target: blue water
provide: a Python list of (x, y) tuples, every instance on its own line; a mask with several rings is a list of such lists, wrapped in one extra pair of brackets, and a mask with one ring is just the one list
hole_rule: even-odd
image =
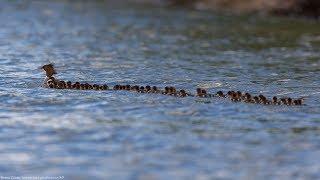
[[(0, 127), (0, 176), (63, 176), (67, 179), (264, 179), (320, 179), (320, 43), (319, 22), (309, 20), (278, 17), (236, 16), (172, 8), (159, 8), (139, 5), (113, 4), (97, 1), (76, 2), (60, 1), (0, 1), (0, 16)], [(266, 106), (233, 102), (223, 99), (179, 98), (154, 94), (140, 94), (122, 91), (84, 91), (47, 89), (40, 87), (45, 75), (39, 67), (50, 62), (55, 64), (60, 79), (93, 83), (153, 85), (164, 87), (170, 85), (193, 92), (198, 87), (206, 88), (210, 92), (234, 90), (247, 91), (256, 94), (262, 93), (270, 97), (274, 95), (306, 98), (305, 106)]]

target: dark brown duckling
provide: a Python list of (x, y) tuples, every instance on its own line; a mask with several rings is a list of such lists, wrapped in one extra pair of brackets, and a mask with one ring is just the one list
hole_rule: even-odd
[(241, 101), (242, 97), (242, 92), (241, 91), (237, 91), (236, 93), (237, 99), (240, 99)]
[(297, 99), (293, 101), (293, 104), (296, 105), (302, 105), (303, 101), (302, 99)]
[(80, 90), (85, 90), (85, 84), (82, 84), (81, 82), (80, 86)]
[(205, 89), (201, 89), (201, 93), (204, 95), (207, 95), (207, 91)]
[(253, 101), (251, 94), (247, 93), (246, 92), (244, 101), (248, 103), (254, 102)]
[(99, 90), (104, 90), (104, 85), (99, 85)]
[(286, 105), (287, 105), (287, 101), (286, 98), (281, 98), (280, 100), (281, 104)]
[(158, 88), (155, 86), (153, 86), (152, 89), (152, 93), (158, 93)]
[(170, 89), (167, 85), (164, 89), (165, 90), (161, 93), (164, 94), (165, 94), (165, 95), (169, 93)]
[(260, 100), (265, 100), (267, 98), (263, 95), (261, 94), (258, 96)]
[(99, 85), (97, 84), (93, 84), (93, 90), (99, 90)]
[(54, 81), (56, 80), (48, 79), (47, 83), (47, 87), (52, 88), (57, 88), (57, 83)]
[(260, 103), (259, 98), (258, 96), (254, 96), (253, 99), (254, 103)]
[(260, 103), (265, 104), (269, 104), (270, 103), (264, 95), (261, 94), (259, 95)]
[(126, 85), (125, 90), (129, 90), (127, 91), (131, 90), (131, 86), (130, 85)]
[(57, 86), (59, 90), (60, 89), (65, 89), (65, 86), (64, 81), (59, 81)]
[(79, 82), (75, 82), (72, 86), (72, 89), (80, 89), (80, 83)]
[(265, 105), (269, 105), (270, 104), (270, 100), (269, 102), (265, 97), (265, 99), (261, 99), (260, 102)]
[(140, 86), (139, 91), (140, 93), (144, 93), (145, 91), (145, 87), (144, 86)]
[(120, 88), (120, 86), (119, 85), (115, 85), (113, 88), (113, 90), (119, 90)]
[(201, 97), (203, 97), (202, 90), (201, 88), (197, 88), (196, 91), (196, 96)]
[(66, 86), (67, 89), (72, 89), (72, 85), (71, 81), (67, 81)]
[(276, 104), (277, 106), (278, 102), (278, 99), (275, 95), (272, 99), (272, 104)]
[(237, 93), (232, 93), (230, 99), (235, 102), (239, 101), (239, 99)]
[(176, 88), (171, 86), (170, 88), (169, 86), (169, 92), (168, 93), (169, 95), (173, 95), (173, 96), (177, 95), (176, 90)]
[(234, 94), (236, 93), (233, 91), (228, 91), (227, 94), (231, 99), (233, 95)]
[(213, 97), (210, 93), (209, 95), (205, 89), (201, 89), (202, 97), (208, 98)]
[(218, 97), (225, 97), (222, 91), (218, 91), (217, 94)]
[(147, 93), (150, 93), (151, 91), (151, 86), (147, 85), (145, 88)]
[(90, 85), (89, 83), (85, 83), (85, 89), (87, 90), (91, 90)]
[(132, 90), (138, 92), (139, 90), (139, 86), (136, 85), (132, 87)]
[(175, 87), (171, 87), (171, 91), (172, 93), (176, 93), (177, 91)]
[(109, 89), (108, 85), (105, 84), (101, 87), (103, 87), (103, 90), (108, 90)]
[(47, 79), (46, 86), (50, 88), (58, 88), (56, 87), (57, 85), (56, 81), (54, 77), (51, 77)]
[(179, 91), (179, 96), (182, 97), (186, 97), (187, 95), (186, 91), (182, 89)]
[(290, 98), (287, 98), (287, 105), (293, 105), (293, 101), (292, 98), (288, 97)]
[(49, 84), (48, 87), (51, 88), (55, 88), (57, 87), (53, 84)]

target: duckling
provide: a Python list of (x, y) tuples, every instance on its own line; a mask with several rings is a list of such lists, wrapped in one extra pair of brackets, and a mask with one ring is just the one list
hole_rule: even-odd
[(126, 85), (125, 89), (129, 91), (131, 88), (131, 86), (130, 85)]
[(151, 88), (148, 84), (146, 87), (146, 92), (149, 93), (151, 92)]
[(103, 90), (108, 90), (109, 86), (108, 88), (108, 85), (105, 84), (101, 87), (103, 87)]
[(51, 88), (55, 88), (57, 87), (53, 84), (49, 84), (48, 87)]
[(47, 78), (46, 82), (44, 84), (45, 87), (55, 88), (57, 84), (55, 78), (53, 77), (49, 77), (51, 78)]
[(293, 103), (293, 102), (292, 98), (288, 97), (290, 98), (287, 98), (287, 105), (292, 105)]
[(171, 87), (171, 89), (172, 93), (176, 93), (177, 91), (175, 87)]
[(220, 97), (225, 97), (222, 91), (218, 91), (216, 94)]
[(261, 94), (257, 97), (259, 97), (260, 103), (265, 104), (269, 104), (269, 102), (265, 96)]
[(76, 82), (72, 85), (73, 89), (80, 89), (80, 83), (78, 82)]
[(99, 85), (97, 84), (93, 84), (93, 90), (99, 90)]
[(152, 89), (152, 93), (158, 93), (158, 88), (155, 86), (153, 86)]
[(236, 94), (237, 95), (237, 99), (241, 100), (242, 98), (242, 92), (241, 91), (237, 91)]
[[(56, 84), (55, 80), (49, 79), (48, 80), (45, 86), (46, 87), (53, 88), (57, 88), (57, 82)], [(53, 77), (52, 76), (52, 78), (53, 78)]]
[(287, 105), (287, 103), (286, 98), (281, 98), (280, 100), (281, 104), (286, 105)]
[(233, 91), (228, 91), (227, 94), (229, 97), (230, 98), (232, 98), (233, 94), (235, 94), (235, 92)]
[(104, 90), (104, 85), (99, 85), (99, 90)]
[(259, 98), (258, 96), (255, 96), (253, 97), (254, 103), (258, 103), (256, 104), (260, 103)]
[(201, 88), (197, 88), (196, 91), (196, 96), (201, 97), (203, 97), (202, 89)]
[(300, 106), (301, 105), (303, 104), (304, 98), (301, 98), (297, 99), (297, 100)]
[(119, 85), (115, 85), (113, 88), (113, 90), (119, 90), (120, 88), (120, 86)]
[(261, 102), (261, 103), (265, 105), (271, 104), (270, 103), (266, 98), (259, 101)]
[(296, 105), (302, 105), (303, 101), (302, 99), (297, 99), (293, 101), (293, 104)]
[(67, 89), (72, 89), (72, 85), (71, 81), (67, 81), (66, 86)]
[(201, 93), (204, 95), (207, 95), (207, 91), (205, 89), (201, 89)]
[(167, 94), (174, 96), (176, 96), (177, 95), (176, 90), (176, 88), (171, 86), (170, 88), (169, 86), (169, 93)]
[(85, 84), (81, 83), (80, 86), (80, 90), (85, 90)]
[(244, 98), (245, 102), (249, 103), (253, 102), (251, 94), (247, 93), (245, 93), (245, 100)]
[(230, 96), (231, 101), (237, 102), (238, 101), (239, 101), (237, 93), (231, 93), (231, 98)]
[(139, 90), (139, 86), (136, 85), (132, 87), (132, 90), (138, 92)]
[(260, 100), (266, 99), (267, 98), (263, 95), (261, 94), (258, 96)]
[(144, 86), (140, 86), (139, 91), (140, 93), (144, 93), (145, 91), (145, 87)]
[(58, 84), (58, 89), (64, 89), (65, 87), (64, 81), (59, 81)]
[(170, 90), (168, 86), (166, 86), (163, 92), (161, 93), (165, 95), (169, 93)]
[(212, 97), (212, 95), (207, 93), (208, 92), (204, 89), (201, 89), (202, 98), (203, 97), (208, 98)]
[(277, 105), (279, 102), (278, 103), (278, 99), (275, 95), (272, 99), (272, 103)]
[(182, 89), (179, 91), (179, 96), (182, 97), (186, 97), (187, 95), (186, 91)]

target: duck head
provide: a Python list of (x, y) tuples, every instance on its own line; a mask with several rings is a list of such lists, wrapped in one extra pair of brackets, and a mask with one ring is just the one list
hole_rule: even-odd
[(49, 63), (51, 64), (47, 64), (41, 67), (46, 73), (47, 78), (48, 77), (51, 77), (55, 74), (57, 74), (54, 68), (53, 64)]

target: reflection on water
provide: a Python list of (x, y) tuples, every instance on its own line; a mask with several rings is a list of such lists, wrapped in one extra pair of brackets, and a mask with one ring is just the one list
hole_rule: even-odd
[[(1, 175), (63, 175), (70, 178), (164, 178), (232, 178), (236, 179), (253, 177), (257, 179), (269, 177), (290, 179), (295, 178), (319, 178), (319, 126), (320, 44), (319, 23), (311, 21), (277, 18), (238, 17), (186, 10), (120, 5), (115, 6), (99, 2), (71, 3), (62, 2), (1, 2), (0, 19), (3, 25), (0, 30), (0, 101), (0, 169)], [(40, 87), (44, 74), (37, 67), (49, 62), (56, 63), (59, 78), (111, 84), (120, 83), (163, 86), (172, 85), (192, 91), (197, 87), (203, 87), (211, 91), (237, 89), (254, 93), (263, 93), (269, 96), (275, 95), (301, 96), (306, 97), (306, 107), (280, 107), (235, 103), (221, 99), (176, 98), (149, 94), (136, 94), (129, 92), (96, 92), (44, 89)]]

